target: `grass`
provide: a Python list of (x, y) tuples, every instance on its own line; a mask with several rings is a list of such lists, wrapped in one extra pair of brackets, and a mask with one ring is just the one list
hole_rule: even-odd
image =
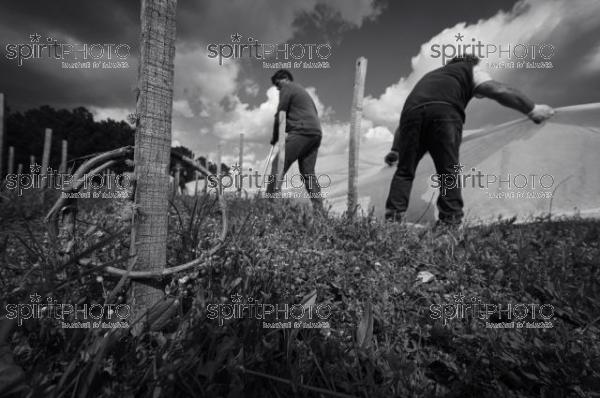
[[(228, 199), (230, 229), (225, 247), (207, 260), (204, 267), (163, 280), (166, 296), (177, 299), (177, 311), (157, 329), (136, 335), (126, 334), (108, 346), (103, 330), (63, 329), (53, 318), (31, 319), (16, 328), (10, 340), (17, 363), (23, 367), (33, 396), (156, 397), (318, 397), (341, 396), (372, 397), (599, 397), (600, 393), (600, 221), (573, 218), (553, 221), (541, 219), (523, 225), (506, 222), (445, 232), (381, 223), (367, 216), (354, 219), (314, 217), (306, 208), (286, 201)], [(32, 292), (66, 303), (101, 303), (119, 281), (79, 265), (61, 263), (47, 240), (35, 197), (27, 196), (4, 206), (1, 215), (0, 255), (6, 264), (0, 272), (2, 303), (29, 303)], [(220, 230), (218, 207), (210, 196), (196, 201), (179, 197), (171, 207), (168, 266), (190, 261), (216, 244)], [(330, 329), (263, 329), (262, 321), (248, 317), (220, 322), (208, 318), (208, 304), (231, 304), (233, 294), (261, 303), (296, 304), (312, 300), (331, 307)], [(128, 231), (117, 233), (128, 219), (121, 214), (118, 201), (83, 200), (75, 249), (93, 264), (107, 263), (128, 256)], [(553, 306), (552, 328), (494, 329), (479, 319), (432, 319), (431, 305), (453, 304), (456, 294), (494, 304), (548, 304)], [(419, 271), (428, 271), (436, 277), (426, 284), (416, 279)], [(114, 295), (124, 303), (127, 284)]]

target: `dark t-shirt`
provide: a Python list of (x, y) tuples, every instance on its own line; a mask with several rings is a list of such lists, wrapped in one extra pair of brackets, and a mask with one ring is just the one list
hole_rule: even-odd
[(278, 113), (282, 110), (286, 112), (286, 132), (307, 135), (322, 135), (321, 127), (316, 107), (312, 99), (306, 90), (298, 84), (293, 82), (283, 83), (279, 93), (279, 103), (275, 120), (273, 136), (278, 137)]
[(464, 123), (465, 115), (465, 109), (468, 103), (473, 96), (474, 87), (473, 70), (473, 64), (466, 62), (456, 62), (434, 70), (426, 74), (419, 80), (406, 100), (403, 109), (403, 113), (407, 112), (417, 106), (425, 103), (434, 102), (445, 102), (451, 104), (460, 114)]

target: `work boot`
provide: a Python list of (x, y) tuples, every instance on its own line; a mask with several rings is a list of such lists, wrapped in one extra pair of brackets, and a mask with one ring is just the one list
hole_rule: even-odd
[(396, 222), (401, 223), (404, 219), (405, 212), (399, 212), (394, 210), (388, 209), (386, 209), (385, 214), (385, 221), (388, 222)]

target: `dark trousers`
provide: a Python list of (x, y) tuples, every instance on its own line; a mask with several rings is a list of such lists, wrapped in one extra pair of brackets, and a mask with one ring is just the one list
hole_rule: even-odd
[[(306, 189), (310, 196), (311, 201), (314, 208), (321, 209), (322, 205), (321, 190), (315, 174), (315, 167), (318, 151), (321, 141), (321, 135), (305, 135), (294, 133), (286, 133), (284, 168), (284, 176), (292, 165), (297, 159), (300, 173), (303, 178)], [(268, 180), (266, 191), (268, 193), (274, 193), (276, 188), (276, 180), (278, 173), (277, 169), (279, 154), (274, 157), (272, 164), (271, 175)], [(286, 178), (282, 183), (283, 188), (291, 187), (291, 178)]]
[[(459, 149), (462, 139), (463, 120), (459, 112), (450, 105), (440, 104), (428, 104), (402, 114), (399, 128), (397, 132), (399, 145), (397, 149), (399, 153), (398, 166), (391, 183), (389, 194), (386, 203), (386, 218), (399, 218), (408, 208), (410, 194), (417, 166), (424, 154), (429, 151), (435, 165), (436, 171), (439, 175), (453, 175), (456, 179), (459, 162)], [(463, 215), (463, 201), (460, 187), (452, 183), (452, 188), (441, 189), (437, 202), (440, 221), (452, 224), (457, 224), (461, 222)]]

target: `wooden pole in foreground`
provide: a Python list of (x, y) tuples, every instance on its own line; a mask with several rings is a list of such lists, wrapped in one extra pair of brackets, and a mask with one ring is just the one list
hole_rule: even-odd
[(66, 173), (67, 167), (67, 152), (68, 144), (67, 140), (62, 140), (61, 157), (61, 162), (59, 168), (59, 173), (64, 174), (62, 173)]
[[(174, 64), (176, 31), (176, 0), (142, 0), (140, 10), (141, 32), (136, 111), (138, 118), (136, 125), (134, 159), (135, 195), (130, 250), (132, 270), (143, 271), (159, 271), (165, 268), (167, 264), (168, 209), (169, 187), (169, 171), (171, 148)], [(146, 311), (154, 307), (164, 296), (164, 288), (161, 280), (134, 281), (131, 291), (131, 305), (132, 319), (144, 316), (132, 329), (133, 335), (139, 335), (149, 320)]]
[(10, 146), (8, 152), (8, 169), (7, 173), (9, 174), (13, 174), (14, 172), (14, 146)]
[(43, 150), (42, 163), (41, 175), (44, 176), (47, 174), (47, 170), (49, 166), (52, 137), (52, 129), (46, 127), (45, 132), (45, 137)]
[(355, 214), (358, 204), (357, 182), (358, 172), (359, 148), (362, 112), (362, 108), (364, 93), (364, 88), (367, 65), (367, 58), (361, 57), (356, 60), (356, 68), (352, 108), (349, 142), (349, 160), (348, 183), (348, 207), (347, 209), (349, 217)]
[(240, 134), (239, 155), (238, 164), (239, 168), (240, 178), (239, 184), (237, 189), (239, 197), (242, 193), (242, 180), (241, 176), (243, 173), (243, 160), (244, 134), (242, 133)]
[(4, 149), (4, 116), (5, 118), (4, 111), (5, 106), (4, 104), (5, 100), (4, 95), (3, 93), (0, 93), (0, 177), (2, 177), (4, 169), (3, 167), (4, 165), (3, 151)]
[(280, 192), (279, 191), (283, 182), (284, 173), (285, 155), (286, 128), (286, 111), (280, 111), (278, 117), (279, 124), (278, 135), (279, 136), (278, 143), (278, 157), (276, 181), (276, 192)]

